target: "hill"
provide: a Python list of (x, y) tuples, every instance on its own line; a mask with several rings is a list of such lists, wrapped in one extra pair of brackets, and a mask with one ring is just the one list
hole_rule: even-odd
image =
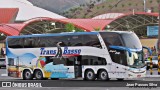
[[(132, 12), (134, 10), (136, 12), (140, 12), (144, 11), (144, 4), (143, 0), (102, 0), (104, 1), (100, 0), (95, 0), (103, 3), (95, 4), (92, 2), (91, 2), (87, 4), (79, 5), (81, 6), (72, 8), (61, 15), (71, 18), (91, 18), (98, 15), (106, 13), (117, 12), (125, 13), (128, 12)], [(160, 0), (146, 0), (146, 10), (148, 10), (148, 9), (152, 11), (153, 12), (158, 12), (158, 3)]]
[[(40, 7), (53, 12), (60, 13), (61, 13), (71, 8), (75, 7), (79, 7), (81, 5), (86, 4), (91, 2), (89, 1), (93, 1), (97, 2), (97, 0), (27, 0), (29, 1), (36, 6)], [(101, 0), (104, 1), (106, 0)]]

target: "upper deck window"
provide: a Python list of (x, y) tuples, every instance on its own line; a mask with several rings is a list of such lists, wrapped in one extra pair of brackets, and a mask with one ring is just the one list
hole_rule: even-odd
[(28, 37), (8, 38), (8, 46), (11, 48), (31, 48), (46, 47), (56, 47), (56, 44), (59, 42), (63, 42), (59, 45), (62, 47), (71, 46), (89, 46), (94, 47), (101, 48), (101, 45), (97, 36), (98, 35), (92, 34), (84, 34), (79, 35), (71, 35), (55, 36), (44, 36)]
[(102, 32), (100, 33), (107, 47), (110, 45), (119, 46), (123, 46), (123, 43), (119, 34), (110, 32)]

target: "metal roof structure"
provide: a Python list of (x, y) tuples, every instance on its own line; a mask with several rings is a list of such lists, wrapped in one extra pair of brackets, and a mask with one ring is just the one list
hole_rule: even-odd
[(142, 12), (138, 12), (136, 13), (131, 13), (123, 14), (114, 18), (106, 19), (59, 19), (44, 17), (34, 18), (26, 21), (22, 23), (6, 24), (0, 25), (0, 31), (7, 35), (12, 35), (29, 34), (35, 34), (48, 33), (52, 33), (56, 31), (60, 32), (65, 30), (65, 25), (69, 23), (72, 23), (75, 27), (83, 30), (88, 32), (93, 31), (97, 28), (98, 28), (101, 30), (111, 30), (132, 31), (136, 32), (140, 35), (146, 32), (146, 26), (151, 25), (155, 25), (159, 24), (157, 22), (158, 13), (150, 13)]
[(19, 9), (17, 8), (0, 8), (0, 23), (13, 23), (14, 22), (17, 15)]
[(106, 14), (102, 14), (94, 17), (91, 19), (114, 19), (120, 16), (124, 15), (124, 13), (104, 13)]
[(0, 0), (0, 8), (18, 8), (19, 10), (18, 14), (15, 21), (24, 21), (34, 18), (39, 17), (43, 17), (58, 18), (62, 18), (64, 19), (65, 17), (52, 12), (46, 10), (38, 7), (34, 6), (26, 0)]
[(153, 26), (158, 25), (158, 13), (152, 13), (140, 12), (137, 12), (133, 13), (127, 13), (123, 15), (117, 17), (113, 19), (113, 20), (108, 26), (106, 29), (110, 30), (114, 30), (129, 31), (127, 30), (131, 31), (134, 31), (138, 36), (147, 35), (147, 26)]

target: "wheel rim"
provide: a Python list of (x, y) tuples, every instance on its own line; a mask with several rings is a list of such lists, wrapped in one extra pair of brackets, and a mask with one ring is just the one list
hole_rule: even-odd
[(36, 78), (40, 79), (42, 76), (41, 72), (39, 71), (37, 71), (36, 76)]
[(93, 73), (91, 71), (87, 73), (87, 75), (88, 79), (92, 79), (93, 77)]
[(31, 73), (28, 71), (27, 71), (25, 75), (27, 77), (25, 78), (30, 78)]
[(107, 79), (107, 74), (104, 70), (101, 74), (101, 79), (103, 80)]

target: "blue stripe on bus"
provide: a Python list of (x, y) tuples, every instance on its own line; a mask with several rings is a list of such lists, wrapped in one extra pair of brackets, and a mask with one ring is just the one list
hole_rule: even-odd
[(70, 32), (72, 33), (62, 33), (48, 34), (39, 34), (27, 35), (13, 36), (9, 36), (6, 38), (17, 38), (30, 37), (37, 37), (50, 36), (59, 36), (72, 35), (96, 35), (100, 32), (72, 32), (74, 33)]
[(109, 47), (113, 49), (122, 50), (128, 51), (130, 58), (131, 56), (131, 50), (129, 48), (121, 46), (114, 46), (110, 45)]

